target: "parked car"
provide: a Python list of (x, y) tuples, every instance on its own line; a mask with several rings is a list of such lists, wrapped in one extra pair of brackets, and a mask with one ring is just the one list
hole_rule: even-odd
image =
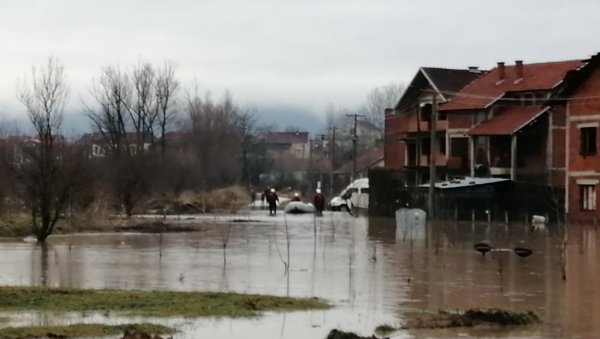
[(369, 183), (368, 178), (361, 178), (355, 180), (351, 183), (337, 196), (331, 199), (329, 206), (332, 211), (346, 210), (350, 210), (354, 208), (368, 209), (369, 195)]

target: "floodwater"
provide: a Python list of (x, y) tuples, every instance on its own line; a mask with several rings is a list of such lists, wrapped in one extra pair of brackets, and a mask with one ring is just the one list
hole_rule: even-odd
[[(327, 213), (321, 218), (314, 219), (312, 215), (267, 216), (265, 211), (252, 211), (243, 215), (199, 218), (219, 224), (203, 226), (199, 232), (162, 234), (81, 234), (50, 237), (47, 247), (12, 239), (0, 241), (0, 285), (39, 285), (94, 288), (146, 289), (194, 291), (225, 291), (325, 298), (336, 307), (329, 310), (277, 313), (268, 313), (256, 318), (137, 318), (122, 317), (111, 312), (99, 313), (41, 314), (35, 313), (5, 314), (11, 319), (0, 326), (65, 324), (79, 322), (121, 323), (135, 321), (155, 322), (174, 326), (180, 331), (173, 338), (202, 338), (223, 339), (256, 338), (322, 339), (333, 327), (370, 336), (377, 325), (401, 325), (404, 313), (419, 310), (457, 310), (476, 307), (499, 307), (517, 310), (534, 310), (542, 317), (544, 324), (511, 329), (467, 329), (399, 331), (392, 338), (593, 338), (600, 332), (600, 269), (598, 247), (599, 234), (593, 226), (571, 227), (564, 252), (560, 250), (564, 239), (561, 231), (550, 227), (541, 231), (532, 231), (524, 224), (503, 224), (437, 223), (427, 226), (427, 232), (406, 232), (391, 220), (354, 217), (342, 212)], [(484, 240), (499, 250), (483, 256), (473, 249), (474, 244)], [(516, 246), (530, 248), (534, 254), (525, 258), (518, 257), (512, 250)], [(228, 223), (233, 218), (241, 218), (247, 222)], [(289, 261), (290, 271), (286, 274), (284, 263)], [(184, 218), (181, 222), (196, 222), (200, 220)]]

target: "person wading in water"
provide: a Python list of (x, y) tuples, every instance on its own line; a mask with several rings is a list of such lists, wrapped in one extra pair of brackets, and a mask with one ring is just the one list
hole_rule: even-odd
[(266, 197), (267, 202), (269, 206), (269, 215), (276, 215), (277, 209), (277, 204), (279, 201), (278, 196), (274, 188), (271, 188), (271, 189)]
[(316, 188), (316, 193), (313, 199), (313, 202), (315, 207), (315, 211), (317, 216), (322, 216), (324, 210), (325, 204), (325, 198), (320, 189)]

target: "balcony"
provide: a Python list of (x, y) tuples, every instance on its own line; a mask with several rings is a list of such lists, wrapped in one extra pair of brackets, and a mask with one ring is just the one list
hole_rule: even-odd
[[(430, 122), (428, 121), (418, 120), (418, 117), (414, 114), (409, 114), (407, 115), (401, 115), (389, 117), (386, 120), (386, 133), (411, 133), (426, 132), (430, 131)], [(448, 129), (448, 120), (438, 120), (436, 124), (436, 129), (439, 131), (444, 131)]]
[[(430, 131), (429, 127), (431, 122), (427, 121), (418, 121), (415, 119), (411, 119), (408, 121), (407, 132), (412, 133), (422, 132), (426, 132)], [(448, 121), (446, 120), (438, 120), (436, 123), (436, 130), (440, 131), (447, 130), (448, 128)]]

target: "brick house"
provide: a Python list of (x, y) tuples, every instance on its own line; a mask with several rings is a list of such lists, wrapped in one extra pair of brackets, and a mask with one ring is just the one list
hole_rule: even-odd
[(269, 132), (266, 136), (266, 144), (267, 152), (270, 156), (278, 158), (281, 157), (289, 157), (297, 159), (306, 160), (310, 158), (310, 142), (308, 132), (294, 131), (290, 132)]
[[(466, 175), (475, 175), (478, 168), (486, 168), (486, 176), (510, 179), (514, 182), (555, 189), (564, 190), (564, 209), (569, 220), (585, 222), (597, 222), (600, 217), (600, 207), (597, 197), (600, 180), (599, 128), (600, 122), (600, 52), (586, 60), (572, 60), (526, 64), (519, 60), (510, 66), (500, 61), (494, 69), (479, 74), (461, 89), (455, 92), (448, 101), (443, 98), (444, 91), (436, 91), (440, 100), (438, 129), (446, 131), (446, 142), (438, 141), (439, 154), (434, 157), (439, 170), (441, 164), (446, 164), (446, 176), (452, 175), (453, 161), (460, 159), (460, 163), (468, 162)], [(415, 135), (414, 130), (428, 132), (427, 126), (408, 114), (401, 114), (403, 97), (393, 112), (389, 112), (386, 121), (386, 146), (385, 157), (386, 165), (411, 170), (411, 163), (422, 162), (426, 159), (410, 155), (411, 147), (415, 147), (417, 155), (422, 155), (428, 145), (410, 146), (410, 135)], [(418, 113), (413, 115), (419, 118), (425, 113), (423, 102), (424, 93), (431, 93), (431, 87), (414, 85), (415, 98), (406, 105), (409, 111), (419, 105)], [(401, 144), (392, 142), (401, 139)], [(423, 174), (421, 181), (426, 179)]]
[[(586, 222), (597, 222), (600, 216), (597, 194), (600, 181), (600, 155), (598, 151), (599, 138), (598, 129), (600, 125), (600, 53), (586, 60), (582, 66), (567, 73), (563, 81), (564, 85), (553, 93), (553, 98), (551, 102), (556, 111), (560, 110), (563, 114), (565, 152), (561, 152), (564, 159), (562, 163), (566, 173), (563, 177), (566, 197), (565, 202), (565, 208), (568, 218), (572, 220)], [(559, 143), (555, 149), (562, 148)]]
[[(449, 150), (449, 142), (456, 132), (445, 114), (440, 114), (436, 126), (437, 155), (430, 156), (431, 115), (433, 100), (432, 93), (436, 94), (436, 106), (451, 99), (456, 92), (482, 74), (475, 66), (466, 70), (462, 69), (449, 69), (425, 67), (420, 69), (414, 77), (394, 108), (386, 111), (385, 128), (384, 156), (386, 166), (405, 171), (408, 186), (416, 185), (429, 181), (429, 162), (434, 158), (439, 178), (444, 178), (450, 173), (460, 174), (468, 171), (468, 163), (466, 159), (462, 159), (452, 156)], [(462, 143), (458, 142), (453, 148), (467, 150), (466, 138)]]
[(271, 175), (278, 176), (279, 180), (291, 180), (292, 178), (297, 181), (302, 181), (306, 179), (307, 175), (307, 170), (311, 160), (311, 145), (308, 132), (298, 131), (286, 131), (282, 132), (267, 132), (265, 140), (265, 144), (267, 155), (274, 162)]
[[(111, 151), (111, 145), (107, 144), (106, 139), (101, 133), (85, 133), (77, 142), (83, 149), (88, 158), (105, 158)], [(136, 141), (139, 136), (135, 133), (129, 132), (122, 137), (126, 139), (127, 145), (131, 154), (136, 154), (138, 147), (140, 147), (144, 152), (148, 152), (152, 144), (149, 139), (145, 141), (139, 146)]]
[(440, 105), (440, 114), (446, 114), (458, 137), (468, 141), (468, 148), (454, 149), (454, 142), (450, 143), (450, 151), (453, 156), (469, 159), (470, 175), (474, 175), (477, 168), (484, 168), (488, 175), (542, 185), (564, 186), (564, 154), (561, 150), (564, 138), (564, 109), (549, 107), (547, 102), (553, 92), (565, 85), (563, 79), (568, 72), (577, 69), (584, 63), (580, 60), (525, 64), (520, 60), (509, 66), (502, 62), (498, 63), (497, 67), (475, 79), (461, 90), (451, 101)]

